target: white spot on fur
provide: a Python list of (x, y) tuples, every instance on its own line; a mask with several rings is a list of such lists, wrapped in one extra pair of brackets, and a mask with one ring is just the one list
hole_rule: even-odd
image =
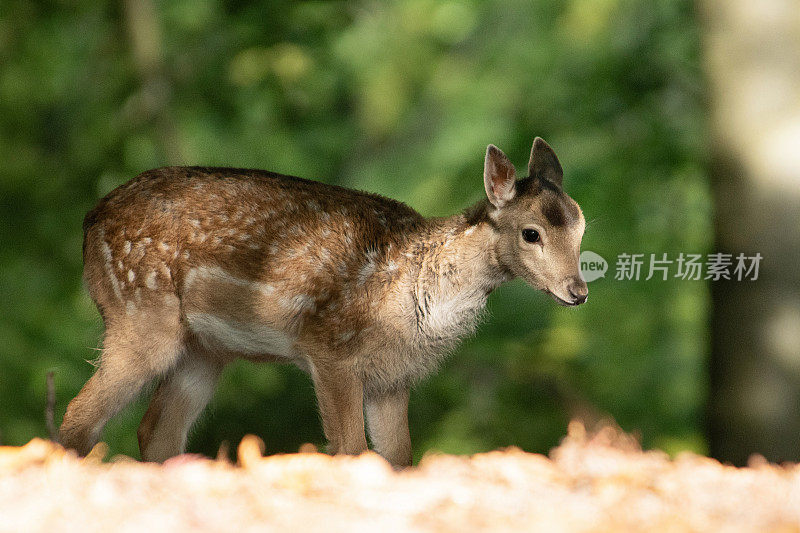
[(374, 258), (370, 257), (367, 262), (363, 265), (359, 271), (358, 276), (358, 285), (364, 285), (368, 279), (375, 271), (376, 267), (376, 263)]
[(280, 298), (280, 304), (293, 314), (300, 314), (306, 311), (312, 311), (315, 309), (316, 305), (315, 299), (309, 295), (305, 294), (301, 294), (288, 298)]
[(466, 231), (465, 229), (464, 235), (468, 236), (472, 234), (475, 231), (476, 227), (477, 226), (470, 226)]
[(124, 270), (124, 266), (122, 262), (123, 261), (118, 260), (117, 262), (117, 266), (118, 270)]
[(157, 281), (157, 274), (155, 271), (151, 271), (147, 276), (145, 282), (147, 288), (151, 290), (155, 290), (158, 288)]
[(187, 320), (191, 329), (196, 333), (201, 340), (207, 343), (217, 343), (225, 348), (234, 352), (246, 354), (268, 354), (287, 357), (294, 356), (293, 344), (295, 339), (276, 329), (262, 324), (241, 323), (205, 313), (193, 313), (187, 315)]
[(134, 302), (130, 300), (129, 299), (126, 303), (126, 313), (128, 316), (132, 316), (136, 313), (137, 309)]
[(126, 256), (127, 255), (131, 252), (131, 242), (126, 240), (123, 245), (123, 252)]
[(170, 250), (170, 246), (166, 243), (164, 242), (160, 242), (158, 246), (161, 251), (163, 252), (167, 252)]
[(129, 282), (133, 282), (136, 276), (134, 272), (131, 270), (129, 270), (127, 274), (128, 283)]
[[(115, 295), (120, 302), (123, 300), (119, 281), (114, 274), (112, 266), (112, 254), (109, 246), (107, 242), (103, 241), (101, 246), (101, 250), (103, 254), (105, 261), (104, 260), (105, 269)], [(105, 234), (101, 229), (101, 240)]]

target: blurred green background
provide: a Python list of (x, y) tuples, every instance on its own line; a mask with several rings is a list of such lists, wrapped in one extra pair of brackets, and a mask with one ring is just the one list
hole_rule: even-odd
[[(567, 192), (581, 204), (589, 222), (583, 246), (610, 261), (609, 276), (591, 283), (589, 305), (566, 310), (518, 281), (503, 287), (490, 297), (488, 321), (441, 368), (413, 390), (410, 413), (416, 458), (430, 449), (463, 454), (511, 445), (543, 452), (559, 442), (571, 415), (612, 415), (624, 429), (641, 433), (645, 447), (705, 452), (703, 416), (707, 385), (709, 287), (703, 282), (671, 281), (627, 282), (612, 279), (618, 253), (708, 252), (712, 242), (705, 93), (699, 58), (699, 30), (692, 4), (684, 0), (501, 0), (313, 2), (192, 0), (108, 2), (4, 0), (0, 5), (0, 284), (3, 296), (0, 324), (0, 440), (17, 445), (44, 434), (45, 373), (55, 371), (57, 424), (67, 404), (91, 374), (103, 326), (81, 283), (81, 219), (100, 197), (143, 170), (171, 163), (262, 168), (376, 192), (405, 201), (425, 215), (447, 215), (481, 199), (483, 156), (487, 143), (498, 144), (522, 171), (534, 136), (543, 136), (562, 158)], [(295, 451), (302, 442), (323, 443), (310, 380), (294, 367), (240, 363), (227, 368), (212, 405), (191, 436), (189, 450), (213, 455), (223, 440), (235, 445), (245, 432), (261, 435), (269, 453)], [(138, 456), (135, 430), (146, 406), (143, 399), (112, 420), (105, 434), (113, 452)]]

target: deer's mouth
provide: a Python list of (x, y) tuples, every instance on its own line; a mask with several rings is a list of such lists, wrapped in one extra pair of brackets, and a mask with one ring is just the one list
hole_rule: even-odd
[(565, 300), (561, 298), (551, 291), (547, 289), (545, 289), (542, 291), (551, 296), (554, 301), (560, 305), (567, 307), (572, 307), (580, 304), (576, 301), (571, 301)]

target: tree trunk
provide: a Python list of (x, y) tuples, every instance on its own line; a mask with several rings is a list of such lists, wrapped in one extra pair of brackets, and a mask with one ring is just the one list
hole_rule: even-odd
[(715, 205), (716, 251), (763, 256), (757, 281), (712, 281), (711, 353), (708, 428), (711, 455), (723, 460), (742, 465), (755, 452), (773, 461), (800, 460), (800, 8), (796, 0), (700, 0), (704, 21), (705, 64), (710, 84), (712, 147), (712, 182)]

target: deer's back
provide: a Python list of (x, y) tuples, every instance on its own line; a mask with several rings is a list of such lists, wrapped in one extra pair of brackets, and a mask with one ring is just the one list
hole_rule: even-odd
[[(344, 298), (354, 299), (365, 274), (364, 265), (381, 263), (393, 249), (399, 249), (407, 235), (422, 223), (422, 217), (404, 204), (379, 196), (263, 171), (197, 167), (171, 167), (145, 172), (109, 194), (86, 216), (84, 248), (85, 275), (89, 289), (103, 314), (140, 314), (149, 307), (158, 307), (163, 298), (179, 298), (183, 315), (197, 320), (199, 329), (214, 330), (224, 324), (271, 324), (277, 330), (296, 330), (310, 316), (344, 305)], [(251, 331), (254, 344), (265, 331)], [(239, 338), (247, 338), (248, 331), (239, 331)]]

